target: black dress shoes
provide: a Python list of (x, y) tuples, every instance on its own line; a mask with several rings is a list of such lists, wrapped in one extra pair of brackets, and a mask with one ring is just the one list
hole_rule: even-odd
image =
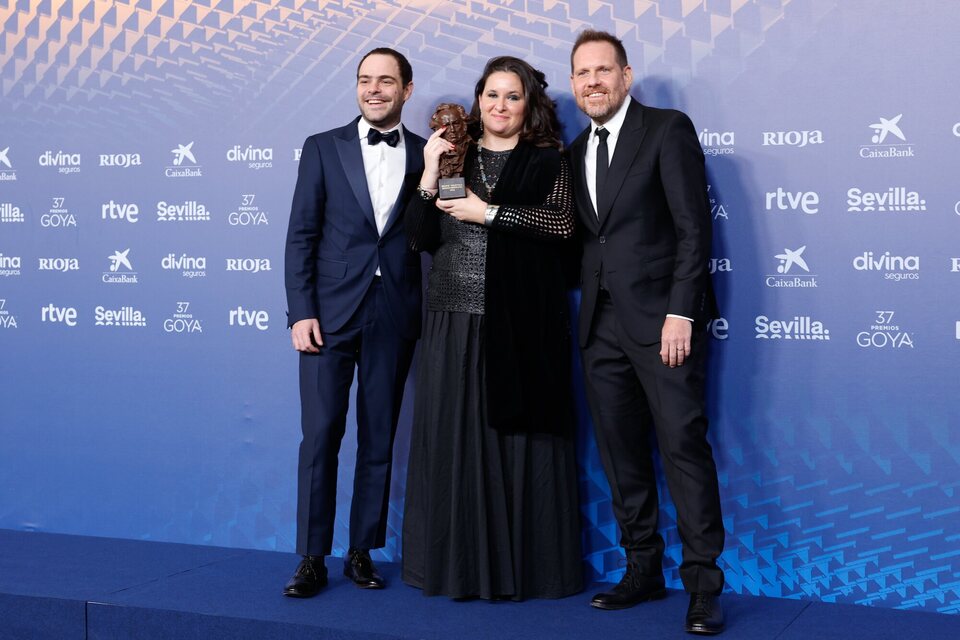
[(688, 633), (708, 635), (718, 634), (724, 630), (725, 622), (719, 596), (702, 593), (692, 593), (685, 621), (685, 629)]
[(630, 563), (621, 581), (609, 591), (600, 593), (594, 596), (590, 603), (592, 607), (611, 610), (628, 608), (645, 601), (660, 599), (666, 596), (666, 592), (662, 576), (646, 576), (641, 574), (637, 565)]
[(286, 585), (283, 591), (284, 596), (299, 598), (308, 598), (317, 594), (321, 588), (327, 585), (327, 570), (325, 566), (323, 556), (304, 556), (294, 575)]
[(360, 588), (369, 589), (381, 589), (385, 587), (383, 578), (378, 574), (367, 550), (363, 549), (349, 549), (344, 559), (344, 575)]

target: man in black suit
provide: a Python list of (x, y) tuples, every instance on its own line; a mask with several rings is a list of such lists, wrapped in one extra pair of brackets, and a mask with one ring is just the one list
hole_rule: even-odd
[(384, 547), (394, 438), (405, 383), (421, 320), (421, 284), (419, 256), (408, 249), (401, 217), (421, 173), (424, 140), (400, 125), (402, 107), (413, 91), (412, 70), (405, 56), (391, 49), (379, 48), (365, 54), (357, 70), (357, 100), (362, 115), (346, 126), (308, 137), (303, 146), (286, 242), (285, 277), (292, 345), (300, 354), (301, 440), (298, 471), (297, 552), (304, 557), (283, 593), (292, 597), (313, 597), (328, 581), (323, 557), (331, 553), (336, 502), (338, 454), (345, 427), (350, 388), (357, 369), (357, 457), (349, 527), (350, 545), (344, 564), (344, 574), (362, 588), (382, 588), (384, 584), (370, 558), (369, 549)]
[(662, 566), (664, 542), (657, 530), (658, 498), (648, 434), (651, 424), (655, 431), (683, 545), (680, 576), (691, 597), (686, 619), (687, 632), (719, 633), (725, 622), (718, 597), (725, 581), (716, 561), (723, 549), (724, 536), (715, 463), (708, 441), (704, 402), (706, 324), (716, 312), (708, 271), (711, 233), (703, 154), (690, 119), (679, 111), (648, 108), (629, 97), (632, 74), (623, 45), (614, 35), (588, 30), (578, 37), (571, 55), (571, 85), (578, 105), (593, 121), (569, 148), (583, 244), (579, 336), (586, 384), (600, 454), (611, 487), (612, 501), (628, 563), (623, 580), (610, 591), (596, 595), (590, 604), (601, 609), (618, 609), (665, 596)]

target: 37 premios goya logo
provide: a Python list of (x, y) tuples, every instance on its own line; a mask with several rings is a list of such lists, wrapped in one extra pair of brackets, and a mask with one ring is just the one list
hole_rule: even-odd
[(164, 319), (163, 328), (166, 333), (175, 334), (195, 334), (203, 332), (202, 322), (190, 310), (191, 303), (186, 301), (177, 301), (175, 310), (171, 316)]
[(7, 329), (17, 329), (18, 327), (17, 318), (7, 306), (7, 299), (0, 299), (0, 329), (6, 330)]
[(256, 203), (256, 194), (242, 194), (239, 206), (228, 214), (227, 220), (231, 226), (252, 227), (267, 226), (269, 223), (269, 216), (267, 212), (262, 210)]
[(895, 311), (877, 310), (871, 324), (866, 330), (857, 333), (856, 340), (859, 347), (866, 348), (887, 349), (914, 348), (913, 333), (902, 330), (898, 323), (894, 322)]
[(59, 229), (75, 228), (79, 225), (76, 216), (70, 212), (66, 205), (66, 198), (57, 196), (51, 199), (51, 205), (48, 211), (40, 216), (40, 226), (46, 228)]

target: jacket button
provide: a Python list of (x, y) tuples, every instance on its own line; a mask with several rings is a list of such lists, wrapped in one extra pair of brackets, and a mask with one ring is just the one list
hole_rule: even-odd
[(606, 238), (605, 240), (605, 236), (601, 235), (600, 237), (599, 235), (599, 243), (601, 244), (605, 244)]
[(385, 245), (384, 244), (383, 240), (379, 240), (377, 244), (378, 247), (381, 248)]
[(593, 274), (595, 278), (598, 278), (600, 274), (599, 270), (595, 271), (594, 272)]

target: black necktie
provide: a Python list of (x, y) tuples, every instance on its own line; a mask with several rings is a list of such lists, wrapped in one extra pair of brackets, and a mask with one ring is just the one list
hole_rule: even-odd
[(368, 145), (377, 145), (382, 141), (391, 147), (395, 147), (398, 144), (400, 135), (399, 130), (395, 129), (386, 133), (383, 133), (373, 128), (368, 131), (367, 138)]
[(596, 186), (595, 190), (597, 206), (597, 213), (599, 216), (601, 208), (600, 204), (601, 200), (601, 196), (608, 172), (609, 164), (609, 153), (607, 143), (607, 139), (610, 132), (602, 127), (596, 128), (596, 134), (599, 139), (596, 158)]

